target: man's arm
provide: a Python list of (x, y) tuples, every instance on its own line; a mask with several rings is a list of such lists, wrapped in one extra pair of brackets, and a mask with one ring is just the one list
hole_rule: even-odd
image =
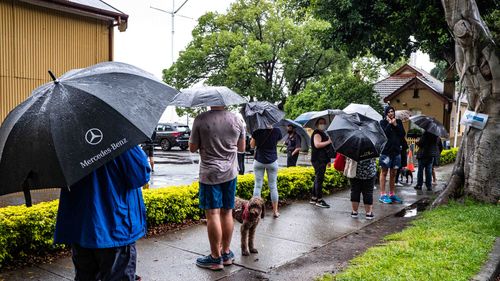
[(292, 155), (296, 155), (296, 154), (300, 153), (301, 145), (301, 137), (298, 135), (294, 136), (296, 137), (296, 146), (293, 152), (292, 151)]
[(188, 143), (189, 147), (189, 151), (192, 153), (196, 152), (199, 148), (200, 139), (198, 127), (198, 118), (195, 118), (194, 122), (193, 123), (192, 129), (189, 141)]
[(240, 137), (238, 141), (237, 146), (238, 152), (242, 152), (241, 153), (245, 152), (246, 142), (244, 135), (243, 137)]
[(191, 143), (193, 142), (189, 142), (189, 151), (192, 153), (196, 152), (199, 148), (199, 145), (197, 144)]

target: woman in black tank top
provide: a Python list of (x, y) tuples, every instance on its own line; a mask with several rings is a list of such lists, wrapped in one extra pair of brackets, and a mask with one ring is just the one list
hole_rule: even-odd
[(319, 118), (315, 125), (316, 128), (313, 133), (311, 137), (311, 149), (312, 147), (311, 161), (315, 171), (315, 177), (311, 200), (310, 203), (323, 208), (327, 208), (331, 207), (322, 199), (322, 191), (323, 183), (327, 165), (330, 161), (327, 152), (327, 147), (332, 145), (332, 142), (328, 136), (324, 131), (326, 130), (326, 120), (323, 118)]

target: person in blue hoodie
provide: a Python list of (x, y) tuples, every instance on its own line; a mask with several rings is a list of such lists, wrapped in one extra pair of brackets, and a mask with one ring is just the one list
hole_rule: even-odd
[[(380, 179), (380, 196), (379, 201), (384, 204), (397, 203), (404, 203), (395, 193), (395, 178), (397, 171), (401, 166), (401, 150), (406, 133), (401, 120), (395, 118), (395, 109), (391, 106), (387, 106), (384, 111), (384, 118), (379, 122), (388, 140), (380, 156), (379, 163), (381, 168)], [(386, 179), (389, 172), (389, 181), (390, 193), (386, 194)]]
[(149, 181), (151, 171), (146, 155), (139, 146), (135, 146), (99, 168), (68, 188), (61, 190), (54, 240), (55, 244), (67, 244), (71, 245), (73, 263), (75, 268), (75, 280), (136, 280), (136, 262), (137, 256), (135, 242), (146, 234), (146, 216), (141, 187)]

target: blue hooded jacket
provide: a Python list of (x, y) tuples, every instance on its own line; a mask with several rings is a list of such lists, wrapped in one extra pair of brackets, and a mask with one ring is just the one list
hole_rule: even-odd
[(401, 148), (403, 144), (403, 139), (405, 138), (406, 134), (401, 120), (396, 119), (396, 126), (390, 124), (386, 119), (387, 114), (390, 109), (394, 110), (394, 108), (388, 105), (384, 110), (384, 114), (383, 118), (380, 122), (381, 127), (383, 129), (388, 140), (381, 154), (385, 155), (392, 156), (400, 155), (401, 151)]
[(132, 243), (146, 234), (146, 216), (141, 187), (150, 180), (150, 168), (145, 154), (140, 147), (135, 146), (99, 168), (75, 184), (71, 186), (69, 192), (66, 188), (61, 190), (54, 242), (69, 244), (75, 243), (85, 248), (107, 248), (124, 246)]

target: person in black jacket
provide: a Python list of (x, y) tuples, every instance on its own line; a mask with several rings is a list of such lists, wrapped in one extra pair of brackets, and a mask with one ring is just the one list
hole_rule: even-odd
[(324, 131), (326, 130), (326, 120), (323, 118), (319, 118), (315, 125), (316, 128), (313, 132), (311, 139), (311, 160), (315, 173), (315, 177), (311, 200), (310, 199), (310, 203), (323, 208), (330, 208), (330, 205), (325, 202), (322, 198), (322, 192), (324, 177), (326, 170), (327, 165), (330, 161), (327, 150), (328, 146), (332, 146), (332, 141)]
[[(397, 171), (401, 166), (401, 156), (402, 144), (406, 134), (401, 120), (395, 118), (395, 109), (391, 106), (387, 106), (384, 111), (384, 118), (379, 122), (384, 131), (388, 140), (380, 156), (379, 163), (381, 168), (380, 179), (380, 187), (381, 191), (379, 201), (384, 204), (397, 203), (404, 203), (395, 193), (395, 178)], [(387, 196), (386, 189), (386, 181), (388, 170), (390, 175), (389, 180), (390, 193)]]
[(148, 158), (151, 169), (151, 172), (154, 173), (154, 143), (156, 140), (156, 129), (155, 129), (149, 141), (148, 139), (142, 146), (143, 151), (144, 151)]
[(428, 191), (432, 191), (432, 183), (431, 185), (433, 163), (435, 157), (439, 156), (438, 140), (438, 136), (432, 134), (426, 131), (421, 137), (417, 143), (419, 149), (417, 153), (418, 164), (417, 183), (415, 187), (416, 190), (422, 190), (424, 171), (425, 173), (425, 184)]

